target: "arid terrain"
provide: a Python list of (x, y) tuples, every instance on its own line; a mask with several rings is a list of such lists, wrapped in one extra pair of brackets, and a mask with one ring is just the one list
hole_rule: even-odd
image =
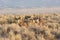
[(60, 14), (56, 14), (58, 13), (54, 14), (0, 14), (0, 40), (60, 40)]

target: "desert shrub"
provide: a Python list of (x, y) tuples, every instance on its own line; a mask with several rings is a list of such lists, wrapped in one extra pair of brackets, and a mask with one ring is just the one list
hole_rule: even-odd
[(31, 16), (25, 16), (25, 19), (31, 18)]
[(9, 24), (13, 23), (17, 23), (17, 20), (11, 19), (7, 19), (7, 23)]
[(22, 18), (19, 16), (14, 17), (15, 20), (18, 20)]
[(60, 39), (60, 34), (59, 34), (55, 32), (50, 32), (54, 35), (55, 39)]

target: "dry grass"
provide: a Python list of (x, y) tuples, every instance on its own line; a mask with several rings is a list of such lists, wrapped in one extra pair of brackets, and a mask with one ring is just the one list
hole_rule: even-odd
[(12, 14), (8, 15), (9, 14), (4, 14), (0, 16), (0, 40), (56, 40), (60, 39), (60, 14), (41, 14), (35, 15), (37, 14), (25, 15), (20, 15), (22, 14), (18, 15), (13, 14), (15, 15)]

